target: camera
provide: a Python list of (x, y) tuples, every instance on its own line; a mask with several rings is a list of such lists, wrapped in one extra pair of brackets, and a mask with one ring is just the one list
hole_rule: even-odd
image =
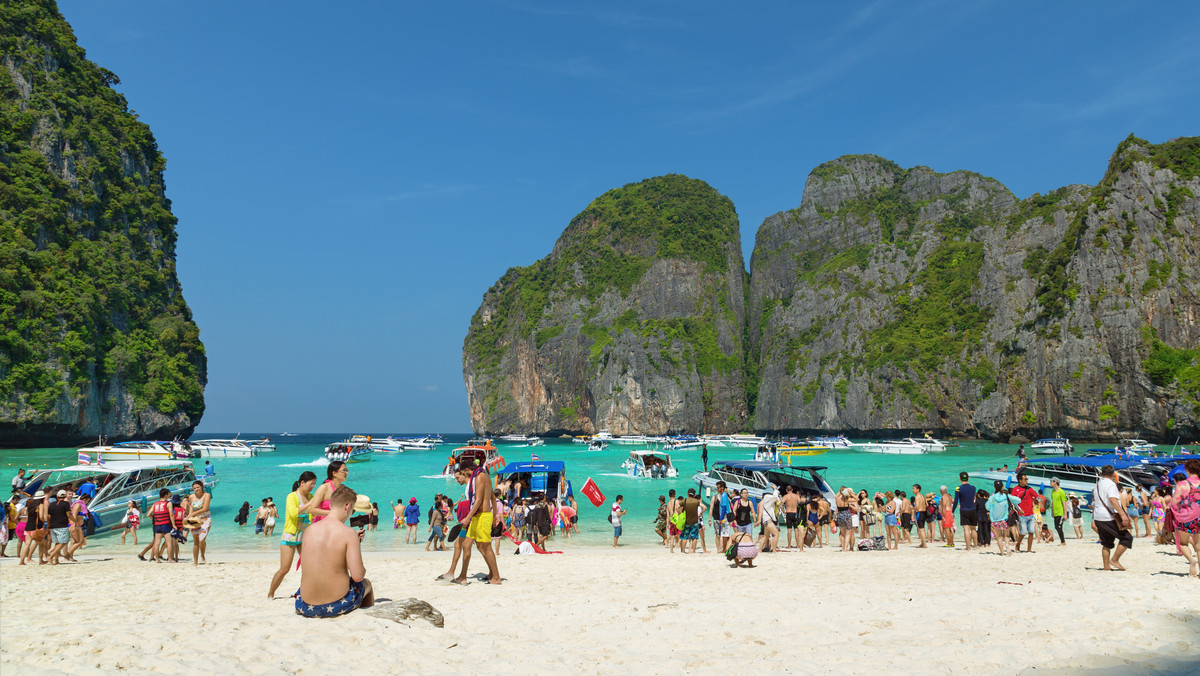
[(359, 528), (361, 529), (366, 527), (370, 522), (370, 515), (366, 514), (352, 516), (349, 521), (349, 526)]

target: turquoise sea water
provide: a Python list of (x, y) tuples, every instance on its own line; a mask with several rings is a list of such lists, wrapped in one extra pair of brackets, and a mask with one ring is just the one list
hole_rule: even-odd
[[(529, 460), (532, 451), (544, 460), (563, 460), (580, 504), (580, 536), (567, 543), (554, 538), (555, 547), (611, 544), (611, 528), (607, 521), (608, 508), (596, 508), (578, 491), (590, 476), (609, 500), (622, 493), (627, 513), (622, 544), (647, 545), (657, 542), (652, 523), (657, 509), (657, 497), (672, 488), (682, 492), (695, 485), (692, 476), (702, 469), (699, 450), (678, 451), (671, 456), (680, 474), (679, 478), (654, 480), (628, 477), (619, 466), (635, 446), (612, 445), (603, 452), (593, 452), (568, 440), (550, 440), (538, 447), (498, 444), (500, 452), (508, 462)], [(220, 479), (213, 496), (214, 528), (211, 547), (225, 550), (276, 552), (282, 524), (276, 527), (275, 537), (268, 539), (253, 534), (253, 512), (265, 497), (273, 497), (282, 512), (284, 500), (301, 472), (311, 469), (323, 482), (326, 463), (322, 456), (325, 445), (349, 436), (334, 434), (306, 434), (286, 437), (271, 436), (279, 450), (253, 458), (212, 460)], [(963, 441), (961, 447), (924, 455), (888, 456), (862, 453), (852, 449), (838, 449), (794, 463), (829, 467), (825, 477), (835, 489), (842, 485), (870, 491), (909, 490), (914, 482), (933, 492), (941, 485), (956, 486), (958, 473), (1015, 463), (1016, 446), (980, 441)], [(405, 547), (403, 532), (392, 529), (390, 504), (416, 496), (424, 514), (437, 492), (459, 498), (463, 490), (457, 483), (439, 476), (450, 452), (470, 438), (466, 435), (446, 435), (446, 444), (434, 450), (374, 454), (372, 461), (352, 464), (347, 485), (367, 495), (382, 508), (379, 530), (368, 535), (366, 549), (388, 550)], [(54, 468), (75, 464), (75, 449), (32, 449), (0, 451), (0, 478), (6, 487), (20, 467)], [(709, 462), (752, 458), (754, 450), (710, 447)], [(233, 520), (243, 502), (251, 503), (251, 525), (240, 529)], [(98, 549), (119, 543), (119, 538), (106, 537), (93, 540)], [(203, 473), (204, 459), (192, 460), (198, 473)], [(230, 438), (233, 434), (210, 434), (208, 438)], [(242, 434), (242, 438), (260, 438), (268, 435)], [(421, 525), (422, 543), (428, 527)]]

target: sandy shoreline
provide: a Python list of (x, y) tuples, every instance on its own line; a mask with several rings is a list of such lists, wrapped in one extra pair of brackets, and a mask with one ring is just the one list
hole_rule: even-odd
[[(759, 556), (759, 568), (730, 570), (718, 554), (674, 556), (658, 548), (576, 548), (564, 555), (516, 557), (506, 550), (499, 558), (505, 586), (470, 585), (464, 588), (433, 581), (448, 566), (448, 556), (409, 551), (367, 554), (366, 567), (380, 598), (426, 600), (445, 615), (444, 630), (418, 620), (405, 625), (357, 612), (335, 620), (309, 620), (293, 615), (290, 600), (264, 598), (276, 557), (213, 552), (210, 566), (144, 563), (126, 556), (87, 554), (77, 565), (24, 569), (5, 559), (0, 567), (0, 669), (7, 675), (42, 671), (82, 673), (144, 672), (308, 673), (344, 669), (360, 674), (477, 672), (484, 668), (534, 672), (635, 673), (745, 671), (748, 666), (791, 673), (867, 673), (897, 670), (939, 673), (1055, 673), (1187, 673), (1200, 667), (1200, 584), (1186, 577), (1186, 563), (1170, 548), (1139, 541), (1123, 560), (1129, 573), (1098, 572), (1099, 547), (1088, 540), (1011, 557), (943, 549), (840, 553), (830, 548)], [(43, 600), (40, 612), (21, 612), (31, 598)], [(300, 576), (291, 574), (279, 593), (294, 591)], [(476, 556), (471, 573), (485, 570)]]

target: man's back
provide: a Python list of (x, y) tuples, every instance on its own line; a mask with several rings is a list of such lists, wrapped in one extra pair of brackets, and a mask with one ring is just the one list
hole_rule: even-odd
[(313, 605), (332, 603), (342, 598), (349, 591), (350, 577), (348, 570), (348, 551), (352, 544), (357, 553), (357, 536), (352, 529), (334, 519), (325, 519), (307, 528), (304, 534), (303, 556), (301, 562), (301, 596), (306, 603)]

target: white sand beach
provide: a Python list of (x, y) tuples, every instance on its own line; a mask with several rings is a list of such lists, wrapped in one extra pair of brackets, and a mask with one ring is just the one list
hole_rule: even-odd
[[(20, 568), (7, 559), (0, 568), (0, 671), (9, 675), (44, 673), (476, 673), (485, 670), (555, 673), (881, 673), (1195, 673), (1200, 670), (1200, 583), (1186, 577), (1186, 563), (1170, 548), (1139, 541), (1123, 560), (1129, 572), (1099, 572), (1099, 547), (1087, 539), (1011, 557), (944, 549), (841, 553), (831, 548), (760, 555), (757, 569), (730, 569), (721, 555), (671, 555), (660, 548), (578, 548), (561, 555), (512, 556), (510, 547), (499, 558), (505, 585), (451, 585), (433, 580), (448, 565), (448, 554), (405, 552), (369, 555), (366, 568), (380, 599), (424, 599), (445, 615), (444, 629), (417, 619), (405, 625), (357, 611), (332, 621), (294, 616), (291, 599), (264, 598), (277, 559), (222, 556), (218, 541), (207, 565), (142, 563), (129, 555), (81, 555), (79, 564)], [(299, 573), (291, 573), (279, 593), (291, 593), (299, 584)], [(474, 557), (471, 574), (485, 570), (481, 557)]]

